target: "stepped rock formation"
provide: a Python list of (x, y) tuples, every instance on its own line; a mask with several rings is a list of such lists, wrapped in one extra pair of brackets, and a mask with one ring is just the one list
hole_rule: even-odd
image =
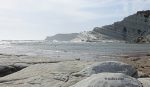
[(90, 31), (85, 32), (87, 31), (83, 32), (82, 32), (74, 39), (70, 41), (77, 42), (100, 42), (104, 40), (116, 40), (114, 38), (110, 37), (107, 35), (102, 34), (98, 32)]
[(85, 35), (85, 33), (81, 33), (76, 39), (76, 41), (78, 37), (78, 40), (81, 39), (81, 41), (97, 41), (106, 39), (111, 40), (109, 39), (123, 40), (129, 42), (133, 42), (140, 43), (145, 42), (143, 43), (150, 42), (150, 10), (146, 10), (148, 11), (139, 11), (135, 14), (129, 16), (125, 18), (121, 21), (119, 22), (115, 22), (115, 23), (111, 25), (107, 25), (102, 27), (96, 27), (92, 30), (94, 31), (87, 32)]
[(83, 32), (79, 33), (65, 34), (58, 34), (54, 36), (45, 38), (48, 41), (55, 41), (53, 40), (61, 41), (65, 41), (82, 42), (95, 42), (107, 40), (110, 41), (124, 41), (134, 43), (149, 43), (150, 41), (150, 10), (145, 10), (147, 11), (139, 11), (135, 14), (129, 16), (123, 19), (122, 21), (116, 22), (115, 23), (111, 25), (107, 25), (102, 27), (96, 27), (91, 31)]

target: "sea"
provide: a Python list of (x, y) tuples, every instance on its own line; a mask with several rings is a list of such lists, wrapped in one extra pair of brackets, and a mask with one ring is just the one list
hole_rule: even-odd
[(150, 44), (133, 44), (121, 42), (57, 42), (39, 41), (28, 40), (24, 41), (14, 41), (8, 40), (10, 41), (0, 41), (0, 54), (12, 54), (21, 55), (36, 56), (60, 59), (67, 59), (86, 60), (96, 60), (100, 59), (105, 60), (109, 59), (110, 61), (111, 59), (114, 60), (120, 58), (121, 56), (132, 55), (141, 55), (150, 54)]

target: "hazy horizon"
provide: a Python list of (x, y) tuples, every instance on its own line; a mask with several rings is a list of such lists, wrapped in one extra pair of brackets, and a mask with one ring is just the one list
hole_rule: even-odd
[(1, 0), (0, 3), (0, 32), (1, 32), (0, 36), (0, 40), (42, 40), (46, 38), (46, 36), (51, 36), (60, 33), (79, 33), (79, 32), (92, 30), (94, 27), (98, 27), (106, 25), (111, 24), (114, 22), (122, 20), (123, 18), (136, 12), (142, 10), (149, 10), (150, 8), (150, 0), (99, 0)]

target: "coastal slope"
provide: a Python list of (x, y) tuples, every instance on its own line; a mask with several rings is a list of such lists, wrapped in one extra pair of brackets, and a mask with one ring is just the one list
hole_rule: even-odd
[(69, 41), (77, 37), (78, 33), (72, 33), (70, 34), (57, 34), (53, 36), (49, 36), (45, 38), (47, 39), (44, 40), (49, 41)]
[(149, 43), (150, 41), (150, 10), (145, 10), (147, 11), (139, 11), (136, 13), (127, 17), (126, 17), (121, 21), (115, 22), (115, 23), (111, 25), (107, 25), (102, 27), (96, 27), (91, 31), (87, 31), (79, 33), (65, 34), (56, 34), (55, 36), (47, 37), (46, 40), (49, 41), (55, 41), (53, 40), (61, 41), (65, 41), (82, 42), (97, 42), (106, 40), (113, 41), (124, 41), (134, 43)]
[(106, 39), (111, 40), (109, 39), (123, 40), (128, 42), (139, 43), (149, 43), (150, 41), (150, 10), (145, 10), (147, 11), (138, 11), (137, 13), (124, 18), (122, 21), (116, 22), (115, 23), (111, 25), (107, 25), (102, 27), (95, 27), (92, 31), (88, 32), (85, 34), (86, 33), (82, 33), (75, 39), (81, 39), (81, 41), (97, 41)]

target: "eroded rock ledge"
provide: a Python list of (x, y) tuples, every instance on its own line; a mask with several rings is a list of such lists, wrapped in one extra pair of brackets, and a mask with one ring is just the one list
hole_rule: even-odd
[[(3, 87), (80, 87), (75, 85), (76, 84), (80, 84), (84, 85), (82, 82), (95, 81), (94, 79), (96, 79), (97, 82), (103, 79), (98, 79), (101, 78), (107, 79), (108, 78), (105, 78), (110, 76), (114, 76), (117, 77), (118, 75), (118, 80), (117, 78), (118, 83), (116, 84), (125, 85), (123, 80), (123, 82), (118, 81), (123, 79), (119, 79), (120, 77), (124, 79), (124, 76), (127, 83), (128, 80), (133, 81), (136, 85), (135, 87), (141, 87), (141, 85), (137, 79), (133, 77), (131, 77), (134, 72), (138, 72), (135, 70), (133, 70), (133, 67), (127, 64), (119, 62), (112, 61), (104, 62), (95, 62), (77, 61), (63, 61), (65, 62), (52, 63), (48, 63), (34, 64), (27, 67), (19, 71), (14, 73), (0, 78), (0, 86)], [(108, 87), (105, 85), (109, 85), (113, 84), (112, 86), (113, 86), (117, 83), (114, 84), (111, 80), (110, 81), (102, 87)], [(85, 84), (88, 87), (97, 87), (96, 84), (98, 85), (100, 83), (94, 83), (92, 82), (93, 85), (95, 84), (96, 85), (94, 86), (89, 86), (88, 85), (90, 82), (87, 84)], [(90, 73), (90, 75), (76, 75), (79, 74), (85, 74), (80, 72), (84, 72), (85, 69), (86, 71), (86, 73)], [(142, 83), (144, 80), (144, 84), (146, 84), (145, 81), (146, 80), (140, 79), (140, 80)], [(106, 73), (106, 72), (111, 74), (103, 75), (100, 74), (102, 74)], [(109, 69), (106, 69), (106, 67), (104, 66), (109, 66)], [(116, 73), (111, 70), (117, 70), (117, 72)], [(95, 75), (100, 75), (100, 76), (101, 77), (97, 78), (98, 76)], [(102, 67), (105, 67), (103, 70), (102, 71)], [(143, 86), (145, 87), (149, 87), (149, 85), (147, 86)], [(79, 86), (81, 87), (85, 87), (86, 86)], [(132, 85), (132, 81), (131, 83), (130, 85)], [(116, 67), (117, 69), (114, 68)], [(130, 76), (127, 75), (132, 75)], [(123, 68), (124, 66), (124, 70)], [(126, 66), (126, 70), (125, 68)], [(106, 70), (104, 70), (105, 68)], [(147, 79), (146, 81), (148, 81)], [(118, 68), (119, 67), (121, 68)], [(111, 68), (113, 69), (110, 69)], [(90, 80), (87, 80), (88, 79)]]

